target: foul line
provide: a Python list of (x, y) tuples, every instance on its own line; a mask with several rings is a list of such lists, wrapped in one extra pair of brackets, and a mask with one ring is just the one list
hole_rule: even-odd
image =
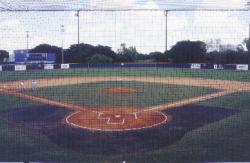
[(231, 94), (238, 92), (238, 90), (230, 90), (228, 91), (218, 92), (211, 94), (206, 95), (192, 98), (179, 101), (173, 103), (169, 103), (156, 106), (150, 107), (144, 111), (162, 111), (173, 108), (184, 106), (186, 105), (195, 103), (204, 101), (219, 97)]
[[(66, 117), (66, 122), (71, 125), (76, 127), (81, 128), (92, 130), (107, 131), (124, 131), (137, 130), (146, 128), (150, 128), (165, 123), (168, 119), (167, 117), (162, 111), (169, 109), (187, 105), (208, 100), (238, 92), (244, 91), (248, 91), (250, 90), (250, 86), (245, 85), (247, 86), (244, 87), (239, 89), (240, 88), (233, 88), (218, 92), (214, 93), (183, 100), (177, 101), (173, 103), (161, 104), (161, 105), (149, 107), (141, 111), (134, 113), (130, 113), (135, 116), (135, 119), (138, 119), (138, 114), (139, 112), (148, 111), (155, 111), (161, 114), (166, 118), (163, 122), (149, 126), (139, 128), (121, 129), (106, 129), (90, 128), (82, 126), (77, 125), (68, 121), (69, 118), (76, 114), (77, 114), (82, 111), (85, 111), (97, 113), (99, 119), (107, 119), (107, 124), (119, 124), (110, 122), (110, 118), (101, 118), (99, 114), (105, 114), (94, 110), (90, 110), (80, 106), (72, 104), (59, 101), (56, 101), (40, 97), (25, 94), (17, 92), (16, 91), (18, 90), (10, 90), (0, 89), (0, 93), (12, 95), (26, 99), (40, 102), (45, 104), (57, 106), (66, 108), (71, 110), (75, 110), (78, 112), (75, 112)], [(112, 77), (111, 79), (100, 80), (100, 79), (96, 81), (94, 80), (90, 81), (86, 81), (86, 83), (93, 83), (99, 81), (113, 81)], [(142, 79), (138, 80), (137, 78), (133, 80), (136, 81), (144, 81), (144, 79)], [(156, 83), (163, 82), (161, 83), (167, 84), (167, 83), (160, 81), (153, 81)], [(123, 118), (123, 120), (120, 124), (124, 124), (125, 122), (125, 118)], [(125, 81), (129, 81), (127, 78)], [(215, 86), (211, 86), (212, 89)], [(199, 81), (198, 79), (197, 82)]]

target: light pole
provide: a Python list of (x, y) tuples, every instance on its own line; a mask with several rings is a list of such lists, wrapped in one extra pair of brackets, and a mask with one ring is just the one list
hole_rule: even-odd
[[(248, 41), (245, 43), (249, 45), (247, 46), (250, 46), (250, 23), (249, 26), (249, 34)], [(250, 49), (248, 49), (248, 52), (250, 56)], [(250, 5), (250, 2), (249, 3)]]
[(62, 57), (62, 65), (64, 62), (64, 49), (63, 51), (64, 37), (63, 36), (65, 31), (64, 26), (65, 25), (61, 25), (61, 29), (62, 41), (61, 53)]
[(29, 48), (29, 31), (26, 31), (26, 48), (28, 54)]
[(80, 16), (80, 12), (79, 9), (75, 15), (76, 17), (77, 15), (77, 29), (78, 31), (77, 30), (78, 34), (78, 44), (80, 44), (80, 18), (79, 20)]
[(165, 33), (166, 31), (165, 36), (165, 50), (167, 55), (168, 47), (168, 10), (165, 11), (166, 23), (166, 27), (165, 31), (166, 29)]

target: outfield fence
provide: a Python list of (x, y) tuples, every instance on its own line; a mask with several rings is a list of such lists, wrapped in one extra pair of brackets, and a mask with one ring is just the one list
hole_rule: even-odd
[(151, 68), (176, 68), (195, 69), (204, 69), (225, 70), (247, 71), (248, 71), (250, 66), (250, 65), (246, 64), (233, 64), (229, 65), (223, 64), (144, 64), (124, 63), (118, 63), (116, 64), (40, 64), (20, 65), (21, 64), (15, 65), (0, 65), (0, 71), (24, 71), (41, 70), (62, 69), (86, 68)]

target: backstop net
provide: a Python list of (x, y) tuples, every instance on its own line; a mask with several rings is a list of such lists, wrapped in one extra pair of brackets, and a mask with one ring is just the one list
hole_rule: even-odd
[(121, 3), (102, 1), (96, 1), (90, 4), (77, 1), (60, 1), (56, 4), (49, 1), (42, 1), (38, 4), (30, 1), (23, 1), (23, 5), (14, 1), (0, 3), (0, 139), (0, 161), (102, 162), (152, 162), (245, 161), (249, 160), (249, 127), (250, 76), (249, 71), (250, 56), (249, 52), (250, 14), (247, 7), (241, 8), (240, 2), (236, 8), (222, 6), (228, 3), (224, 1), (216, 7), (209, 1), (204, 4), (210, 7), (201, 7), (199, 2), (176, 9), (177, 2), (165, 2), (159, 1), (148, 3), (141, 1)]

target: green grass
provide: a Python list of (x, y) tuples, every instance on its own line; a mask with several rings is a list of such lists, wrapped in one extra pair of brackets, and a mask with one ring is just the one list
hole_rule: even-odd
[(215, 106), (220, 107), (231, 109), (243, 111), (245, 110), (249, 111), (249, 106), (246, 104), (249, 104), (250, 98), (250, 93), (236, 93), (229, 95), (214, 99), (208, 101), (200, 102), (199, 105), (211, 106)]
[[(14, 126), (7, 121), (0, 119), (0, 161), (37, 161), (82, 162), (121, 162), (125, 160), (129, 162), (174, 162), (225, 161), (250, 161), (250, 107), (249, 103), (250, 99), (250, 93), (237, 93), (235, 94), (226, 96), (199, 103), (196, 105), (203, 105), (223, 107), (240, 111), (240, 113), (214, 123), (201, 127), (189, 132), (178, 142), (170, 146), (159, 149), (159, 150), (141, 154), (120, 155), (112, 156), (90, 155), (84, 155), (76, 151), (72, 151), (56, 145), (52, 142), (44, 135), (18, 126)], [(11, 81), (25, 79), (37, 79), (76, 76), (153, 76), (196, 77), (214, 79), (246, 81), (250, 81), (250, 72), (238, 72), (218, 70), (200, 70), (178, 69), (134, 68), (119, 68), (117, 69), (82, 69), (60, 70), (37, 71), (23, 72), (0, 72), (0, 82), (7, 81)], [(0, 95), (0, 111), (5, 111), (8, 109), (18, 109), (18, 107), (29, 106), (39, 103), (7, 95)], [(85, 91), (86, 85), (74, 85), (66, 87), (67, 92), (71, 95), (77, 91), (80, 93)], [(175, 98), (170, 96), (175, 94), (180, 95), (184, 88), (177, 88), (177, 86), (171, 85), (175, 90), (169, 91), (170, 95), (168, 100)], [(45, 95), (56, 98), (52, 90), (60, 88), (50, 87), (51, 90), (39, 89), (40, 94), (51, 92)], [(64, 98), (74, 102), (73, 97), (64, 95), (63, 89), (58, 89), (56, 92), (64, 96)], [(152, 98), (155, 103), (165, 99), (157, 99), (157, 94), (151, 96), (144, 99)], [(164, 88), (170, 90), (169, 85), (161, 85), (158, 90), (164, 93)], [(198, 88), (185, 88), (189, 90), (194, 90), (198, 92)], [(125, 83), (131, 87), (139, 84)], [(146, 100), (147, 105), (154, 105)], [(100, 89), (106, 84), (100, 84)], [(90, 104), (92, 105), (95, 100), (91, 100)], [(140, 103), (133, 102), (139, 106)], [(71, 88), (75, 92), (70, 92)], [(202, 88), (201, 92), (206, 91)], [(81, 100), (75, 100), (76, 103)], [(107, 105), (111, 104), (107, 102)]]
[[(36, 96), (42, 97), (59, 101), (63, 101), (67, 103), (76, 104), (81, 106), (94, 107), (110, 107), (114, 106), (137, 107), (145, 107), (157, 105), (167, 103), (171, 103), (180, 100), (186, 99), (203, 95), (215, 92), (216, 90), (209, 88), (189, 86), (176, 85), (164, 84), (151, 83), (141, 82), (125, 82), (121, 81), (115, 82), (111, 81), (109, 82), (101, 82), (97, 83), (81, 84), (61, 86), (42, 88), (35, 90), (27, 90), (22, 93), (24, 93)], [(123, 94), (112, 94), (104, 92), (105, 88), (112, 88), (114, 87), (120, 87), (131, 88), (137, 90), (137, 93)]]
[(216, 70), (198, 70), (186, 69), (164, 68), (93, 68), (89, 69), (85, 68), (79, 69), (73, 69), (63, 70), (59, 69), (55, 70), (41, 70), (37, 71), (17, 72), (0, 72), (0, 82), (9, 81), (32, 79), (56, 78), (61, 77), (94, 76), (142, 76), (173, 77), (171, 76), (178, 77), (186, 77), (199, 78), (216, 79), (229, 80), (246, 81), (250, 81), (250, 71), (238, 71)]
[(6, 110), (18, 108), (22, 107), (35, 105), (39, 105), (39, 103), (34, 101), (28, 100), (26, 100), (22, 98), (9, 95), (4, 94), (0, 94), (0, 111), (4, 111)]
[[(58, 160), (63, 160), (72, 159), (73, 156), (77, 154), (69, 150), (61, 148), (54, 144), (45, 136), (41, 133), (37, 133), (26, 128), (21, 127), (17, 125), (10, 124), (6, 119), (0, 119), (0, 161), (21, 161), (42, 160), (46, 160), (50, 161), (55, 159)], [(28, 107), (34, 105), (41, 105), (37, 102), (36, 102), (13, 96), (0, 94), (0, 99), (1, 103), (0, 110), (2, 113), (11, 109), (13, 110), (17, 110), (21, 107)]]
[(160, 149), (160, 150), (139, 155), (135, 155), (119, 156), (113, 158), (113, 161), (124, 160), (140, 162), (205, 162), (209, 161), (213, 162), (236, 161), (250, 161), (250, 125), (249, 121), (250, 117), (250, 108), (249, 104), (250, 98), (250, 93), (238, 93), (236, 94), (230, 95), (214, 99), (199, 103), (197, 105), (221, 106), (225, 106), (229, 109), (236, 109), (240, 111), (240, 113), (211, 124), (209, 124), (187, 133), (180, 141), (168, 147)]
[(51, 141), (41, 134), (32, 132), (27, 129), (22, 128), (18, 126), (14, 126), (9, 124), (5, 121), (1, 119), (0, 120), (0, 139), (1, 137), (0, 146), (0, 160), (5, 161), (20, 161), (41, 160), (53, 160), (53, 156), (55, 158), (60, 158), (58, 157), (57, 157), (56, 153), (62, 153), (63, 150), (58, 147), (50, 142)]

